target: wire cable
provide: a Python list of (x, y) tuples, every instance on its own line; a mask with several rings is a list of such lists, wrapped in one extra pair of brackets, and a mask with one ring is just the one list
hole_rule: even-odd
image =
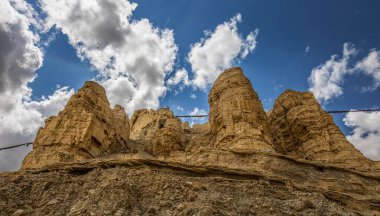
[[(327, 113), (336, 114), (342, 113), (357, 112), (380, 112), (380, 109), (363, 109), (357, 110), (351, 109), (353, 110), (338, 110), (326, 111)], [(4, 147), (0, 147), (0, 151), (19, 147), (24, 146), (28, 146), (33, 144), (33, 142), (29, 142), (27, 143), (19, 144), (11, 146)], [(208, 115), (177, 115), (174, 117), (185, 118), (201, 118), (208, 117)]]
[(22, 146), (28, 146), (34, 144), (31, 142), (27, 143), (19, 144), (16, 145), (4, 147), (1, 147), (0, 150), (3, 150), (10, 149)]

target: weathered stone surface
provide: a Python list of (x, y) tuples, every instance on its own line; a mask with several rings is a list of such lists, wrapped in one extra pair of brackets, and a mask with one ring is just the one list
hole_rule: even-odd
[(148, 111), (147, 109), (137, 110), (132, 116), (130, 121), (131, 129), (131, 139), (136, 140), (143, 140), (148, 143), (145, 150), (149, 153), (155, 156), (160, 155), (167, 155), (174, 151), (178, 151), (183, 149), (181, 137), (183, 133), (182, 124), (180, 119), (176, 118), (170, 110), (165, 108), (162, 108), (156, 111), (152, 110)]
[(210, 126), (208, 122), (207, 122), (203, 124), (194, 124), (189, 132), (182, 137), (185, 137), (184, 142), (185, 149), (188, 154), (194, 154), (198, 152), (206, 150), (206, 151), (214, 148), (214, 146), (212, 146), (212, 139), (213, 137), (210, 132)]
[(71, 98), (65, 109), (58, 116), (47, 119), (45, 128), (41, 129), (35, 141), (33, 152), (25, 158), (24, 167), (20, 172), (0, 174), (0, 215), (20, 214), (25, 215), (380, 215), (380, 163), (365, 159), (345, 138), (329, 114), (325, 113), (311, 94), (287, 90), (278, 98), (272, 110), (267, 115), (250, 83), (238, 67), (222, 72), (209, 94), (210, 116), (208, 123), (191, 125), (182, 122), (168, 109), (135, 111), (129, 122), (121, 105), (110, 110), (103, 88), (91, 81)]
[(211, 131), (214, 137), (214, 144), (219, 148), (230, 149), (236, 151), (273, 151), (271, 138), (269, 132), (267, 117), (262, 105), (249, 80), (244, 75), (240, 68), (231, 68), (222, 73), (215, 82), (209, 94), (208, 100), (210, 107), (209, 119)]
[(277, 151), (283, 154), (305, 159), (319, 161), (334, 163), (347, 163), (360, 165), (364, 157), (359, 151), (355, 149), (353, 145), (348, 142), (343, 134), (335, 124), (331, 115), (325, 112), (314, 97), (312, 93), (306, 92), (298, 92), (290, 90), (286, 90), (283, 94), (281, 94), (275, 102), (273, 109), (269, 112), (269, 119), (271, 132), (273, 139), (273, 143)]
[(128, 118), (123, 108), (118, 105), (112, 110), (106, 96), (104, 88), (95, 82), (88, 81), (78, 92), (71, 97), (64, 109), (56, 116), (51, 117), (46, 120), (44, 128), (40, 129), (33, 143), (33, 150), (25, 159), (23, 163), (23, 168), (34, 168), (57, 162), (66, 162), (80, 160), (95, 157), (109, 153), (125, 150), (129, 135), (129, 123)]
[(194, 133), (201, 134), (207, 134), (211, 132), (210, 129), (210, 124), (207, 122), (203, 124), (194, 124), (192, 128), (192, 132)]
[(134, 155), (122, 155), (108, 159), (96, 158), (69, 164), (60, 164), (42, 169), (0, 175), (0, 215), (10, 215), (20, 209), (27, 215), (131, 215), (136, 212), (141, 215), (283, 215), (378, 215), (380, 208), (380, 179), (379, 172), (360, 173), (340, 168), (331, 167), (305, 161), (300, 161), (273, 153), (236, 154), (226, 151), (210, 151), (200, 154), (180, 155), (162, 160), (155, 158), (139, 158)]

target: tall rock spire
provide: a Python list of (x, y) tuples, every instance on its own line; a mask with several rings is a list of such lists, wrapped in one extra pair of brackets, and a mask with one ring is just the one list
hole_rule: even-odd
[(275, 102), (273, 109), (270, 111), (269, 116), (270, 127), (274, 146), (280, 153), (310, 160), (337, 163), (345, 163), (349, 160), (351, 164), (360, 163), (364, 157), (353, 145), (349, 143), (343, 134), (334, 122), (332, 116), (325, 112), (314, 97), (312, 93), (308, 92), (299, 92), (291, 90), (287, 90), (281, 94)]
[(23, 168), (35, 168), (50, 164), (57, 162), (67, 162), (100, 156), (101, 155), (126, 149), (127, 143), (129, 136), (129, 120), (123, 108), (118, 105), (112, 110), (106, 96), (106, 93), (103, 87), (97, 83), (92, 81), (87, 81), (83, 87), (75, 94), (71, 97), (64, 109), (56, 116), (48, 118), (45, 123), (45, 127), (40, 129), (33, 143), (33, 151), (27, 155), (23, 163)]
[(209, 94), (208, 101), (210, 106), (209, 120), (212, 134), (214, 135), (213, 144), (218, 147), (240, 152), (253, 151), (273, 151), (271, 138), (269, 132), (269, 128), (266, 114), (260, 101), (249, 80), (244, 75), (240, 68), (231, 68), (222, 73), (215, 82)]

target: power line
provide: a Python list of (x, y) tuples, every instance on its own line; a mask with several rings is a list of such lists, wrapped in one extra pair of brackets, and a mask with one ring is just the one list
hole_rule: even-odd
[(3, 150), (10, 149), (22, 146), (28, 146), (32, 144), (32, 142), (27, 143), (19, 144), (16, 145), (4, 147), (0, 148), (0, 150)]
[(174, 117), (186, 117), (184, 118), (188, 117), (195, 118), (193, 117), (197, 118), (201, 118), (209, 116), (207, 115), (178, 115)]
[(340, 110), (328, 111), (325, 112), (335, 114), (338, 113), (342, 113), (357, 112), (379, 112), (380, 110), (380, 109), (363, 109), (359, 110)]
[[(363, 109), (359, 110), (336, 110), (326, 111), (327, 113), (336, 114), (341, 113), (358, 112), (379, 112), (380, 110), (380, 109)], [(209, 116), (207, 115), (178, 115), (174, 117), (189, 118), (187, 117), (192, 118), (201, 118)]]
[[(357, 112), (380, 112), (380, 109), (362, 109), (360, 110), (338, 110), (326, 111), (327, 113), (336, 114), (342, 113)], [(5, 150), (15, 148), (22, 146), (28, 146), (33, 144), (32, 142), (28, 142), (28, 143), (19, 144), (11, 146), (3, 147), (0, 148), (0, 152), (2, 150)], [(174, 117), (185, 118), (201, 118), (208, 117), (208, 115), (177, 115)]]

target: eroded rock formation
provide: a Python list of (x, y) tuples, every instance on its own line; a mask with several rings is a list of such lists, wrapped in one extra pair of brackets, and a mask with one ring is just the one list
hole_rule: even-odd
[(183, 135), (182, 123), (180, 119), (176, 118), (170, 110), (165, 108), (162, 108), (156, 111), (144, 109), (142, 110), (137, 110), (132, 116), (130, 121), (131, 127), (131, 139), (138, 140), (142, 140), (148, 143), (145, 150), (155, 156), (160, 155), (167, 155), (174, 151), (178, 151), (183, 149), (181, 136)]
[(209, 94), (208, 100), (210, 105), (209, 121), (212, 133), (214, 137), (213, 144), (219, 148), (224, 148), (243, 152), (255, 150), (256, 151), (273, 151), (271, 138), (269, 132), (267, 117), (260, 101), (249, 80), (244, 75), (240, 68), (231, 68), (222, 73), (215, 82)]
[(35, 168), (58, 162), (70, 162), (99, 156), (115, 152), (126, 150), (129, 134), (129, 123), (128, 118), (123, 108), (117, 105), (113, 110), (110, 107), (104, 88), (95, 82), (87, 81), (83, 87), (75, 94), (71, 97), (64, 109), (56, 116), (51, 117), (46, 120), (44, 128), (40, 129), (33, 143), (33, 151), (27, 155), (23, 163), (23, 168)]
[(183, 151), (189, 154), (216, 149), (242, 153), (259, 152), (276, 152), (297, 158), (336, 164), (345, 164), (349, 163), (351, 167), (357, 167), (367, 159), (349, 143), (334, 122), (330, 115), (324, 112), (311, 93), (304, 93), (288, 90), (277, 99), (273, 108), (267, 116), (257, 95), (250, 82), (244, 75), (240, 68), (232, 68), (223, 72), (215, 82), (209, 94), (210, 113), (208, 123), (191, 127), (174, 116), (168, 108), (162, 108), (156, 111), (143, 109), (135, 112), (129, 121), (123, 108), (117, 104), (112, 111), (104, 90), (97, 82), (88, 82), (71, 98), (63, 111), (57, 115), (46, 120), (46, 126), (40, 130), (34, 142), (34, 148), (24, 161), (23, 168), (34, 168), (57, 162), (65, 162), (76, 161), (127, 150), (134, 150), (143, 151), (154, 156), (168, 156), (174, 152)]
[(209, 95), (210, 110), (209, 122), (197, 124), (182, 123), (169, 109), (149, 110), (137, 110), (129, 121), (121, 105), (111, 109), (103, 88), (94, 82), (88, 82), (70, 100), (63, 111), (57, 116), (48, 119), (44, 128), (40, 130), (34, 142), (34, 149), (25, 159), (22, 172), (0, 174), (0, 215), (380, 215), (380, 164), (365, 158), (347, 141), (328, 113), (324, 112), (311, 93), (296, 92), (288, 90), (277, 99), (272, 110), (266, 114), (256, 93), (240, 68), (232, 68), (222, 73), (213, 86)]
[(365, 157), (349, 143), (341, 131), (335, 124), (331, 115), (324, 111), (314, 97), (312, 93), (308, 92), (299, 92), (290, 90), (286, 90), (283, 94), (281, 94), (275, 102), (274, 106), (269, 115), (270, 128), (273, 139), (273, 143), (275, 147), (280, 153), (310, 160), (338, 163), (344, 163), (349, 162), (352, 164), (360, 163)]

